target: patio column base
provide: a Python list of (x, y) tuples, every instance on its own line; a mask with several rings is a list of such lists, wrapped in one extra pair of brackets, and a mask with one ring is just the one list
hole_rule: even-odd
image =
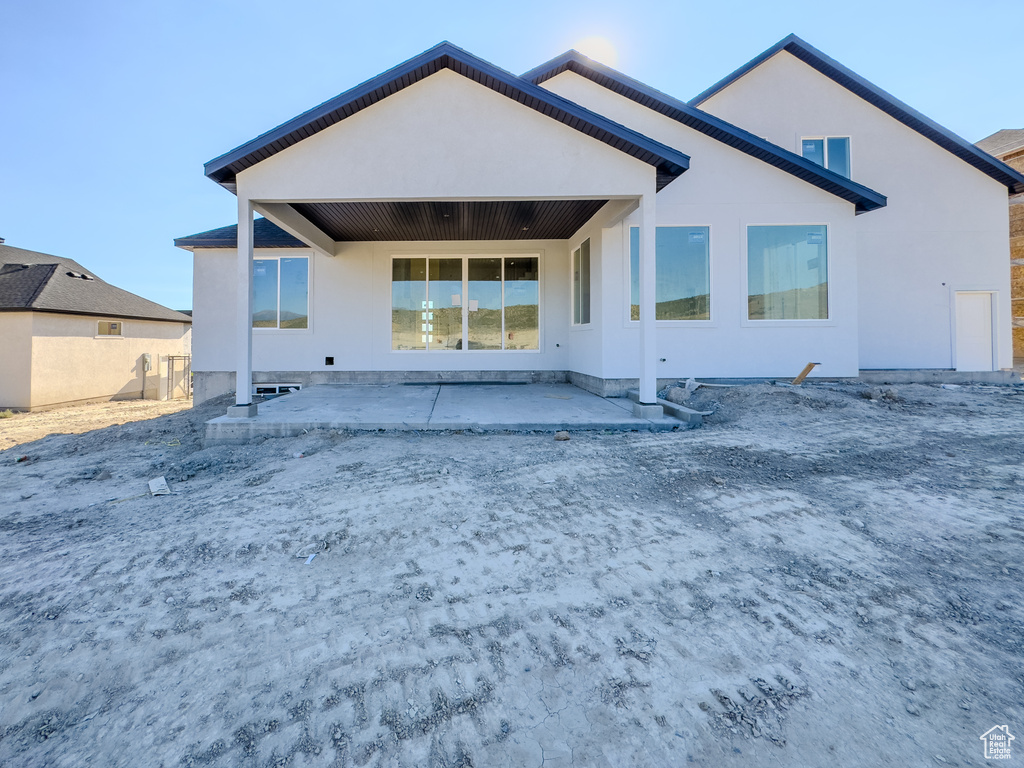
[(634, 417), (646, 419), (654, 419), (661, 418), (664, 414), (664, 410), (662, 406), (657, 404), (646, 404), (635, 402), (632, 405), (632, 412)]
[(252, 418), (256, 416), (258, 411), (258, 405), (255, 403), (250, 403), (246, 404), (237, 404), (228, 407), (226, 415), (231, 418)]

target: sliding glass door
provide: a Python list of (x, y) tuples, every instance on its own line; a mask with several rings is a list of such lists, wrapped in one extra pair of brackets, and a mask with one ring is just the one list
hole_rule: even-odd
[(537, 256), (439, 256), (435, 257), (394, 257), (392, 264), (392, 350), (448, 351), (479, 350), (539, 350), (539, 260)]

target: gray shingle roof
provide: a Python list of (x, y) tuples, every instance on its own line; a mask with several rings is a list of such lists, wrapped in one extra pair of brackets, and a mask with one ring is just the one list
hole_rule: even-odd
[[(237, 248), (237, 224), (174, 239), (174, 245), (185, 249), (206, 248)], [(308, 248), (306, 244), (291, 235), (266, 218), (258, 218), (253, 223), (255, 248)]]
[(995, 157), (999, 158), (1010, 153), (1024, 148), (1024, 129), (1003, 129), (976, 143), (978, 148)]
[(187, 323), (191, 323), (190, 317), (107, 283), (84, 268), (74, 260), (0, 244), (0, 311), (36, 311)]

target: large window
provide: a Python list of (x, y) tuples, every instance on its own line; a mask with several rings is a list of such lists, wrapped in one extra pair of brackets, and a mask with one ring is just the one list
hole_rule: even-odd
[(573, 325), (590, 324), (591, 285), (590, 280), (590, 242), (588, 238), (573, 253)]
[[(710, 320), (710, 249), (709, 227), (657, 227), (656, 232), (656, 264), (655, 315), (657, 320)], [(630, 227), (630, 285), (631, 297), (630, 320), (639, 320), (639, 227)]]
[(308, 257), (295, 258), (259, 259), (253, 261), (253, 310), (252, 327), (263, 329), (308, 329)]
[(850, 137), (814, 137), (801, 139), (801, 150), (802, 156), (818, 164), (847, 178), (851, 177), (850, 164)]
[(539, 305), (538, 256), (511, 256), (506, 257), (438, 257), (394, 258), (392, 264), (392, 350), (539, 350)]
[(811, 320), (828, 319), (827, 229), (826, 225), (785, 225), (781, 226), (749, 226), (747, 232), (748, 266), (747, 270), (748, 290), (748, 319), (753, 320)]

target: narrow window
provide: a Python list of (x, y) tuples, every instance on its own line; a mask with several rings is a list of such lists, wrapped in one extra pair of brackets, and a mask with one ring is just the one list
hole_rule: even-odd
[(575, 325), (590, 324), (590, 300), (591, 296), (590, 275), (590, 242), (587, 238), (573, 254), (573, 321)]
[[(656, 232), (656, 278), (655, 295), (657, 320), (710, 320), (710, 233), (708, 227), (657, 227)], [(630, 320), (639, 321), (639, 228), (633, 226), (630, 230), (630, 285), (631, 297)]]
[(260, 259), (253, 261), (253, 310), (252, 327), (272, 329), (308, 329), (308, 258), (300, 258)]
[(504, 259), (504, 348), (516, 350), (539, 350), (539, 304), (538, 257), (512, 257)]
[(106, 336), (122, 336), (122, 324), (119, 322), (103, 321), (99, 321), (97, 335)]
[(826, 225), (786, 225), (782, 226), (748, 226), (748, 319), (753, 320), (809, 320), (828, 319), (827, 230)]
[(820, 138), (804, 138), (801, 142), (801, 152), (803, 157), (813, 162), (847, 178), (850, 178), (850, 137), (822, 137)]

